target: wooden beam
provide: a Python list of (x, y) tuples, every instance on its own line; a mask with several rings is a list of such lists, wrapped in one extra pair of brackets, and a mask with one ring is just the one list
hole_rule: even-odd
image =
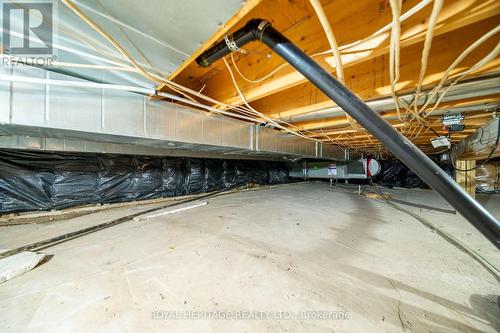
[[(500, 94), (495, 94), (493, 95), (488, 95), (469, 98), (455, 99), (457, 100), (441, 102), (438, 109), (448, 108), (452, 108), (469, 106), (479, 104), (492, 103), (496, 103), (500, 102)], [(295, 109), (287, 111), (281, 112), (274, 114), (268, 114), (272, 117), (279, 118), (287, 118), (293, 116), (299, 115), (304, 112), (299, 109)], [(391, 112), (396, 110), (394, 109), (392, 110), (381, 111), (380, 114), (384, 114), (387, 112)], [(435, 105), (432, 103), (428, 105), (429, 108)], [(311, 112), (317, 111), (321, 111), (319, 110), (314, 110)], [(330, 119), (336, 118), (335, 116)], [(300, 123), (299, 121), (294, 123)], [(316, 121), (321, 121), (319, 120), (313, 120)], [(414, 91), (411, 92), (414, 93)]]
[[(240, 28), (253, 18), (261, 18), (269, 20), (279, 31), (287, 31), (306, 18), (311, 14), (311, 8), (308, 0), (294, 0), (292, 4), (287, 0), (261, 0), (256, 6), (244, 15), (229, 30), (217, 32), (219, 38), (213, 38), (213, 42), (202, 47), (206, 49), (213, 45), (216, 41), (221, 40), (224, 34), (229, 34)], [(178, 83), (198, 91), (202, 88), (204, 93), (213, 97), (213, 96), (212, 86), (215, 78), (219, 76), (221, 72), (226, 72), (224, 64), (220, 61), (207, 68), (199, 66), (194, 60), (195, 56), (193, 59), (183, 70), (181, 70), (172, 78)], [(278, 65), (283, 61), (276, 57), (267, 58), (267, 56), (270, 52), (263, 44), (255, 42), (244, 47), (250, 52), (249, 56), (256, 57), (258, 64), (266, 63), (273, 67), (276, 62)], [(225, 84), (231, 83), (228, 80)]]
[[(249, 0), (243, 8), (215, 34), (185, 63), (170, 78), (195, 90), (203, 89), (203, 93), (229, 104), (240, 104), (241, 101), (232, 84), (227, 70), (220, 61), (208, 68), (199, 67), (194, 61), (197, 56), (226, 34), (234, 31), (242, 26), (251, 18), (257, 17), (266, 19), (309, 54), (326, 50), (328, 45), (325, 35), (310, 5), (308, 0)], [(424, 85), (432, 87), (442, 76), (443, 72), (465, 48), (496, 26), (500, 19), (500, 2), (495, 0), (464, 0), (460, 1), (446, 1), (436, 27)], [(282, 115), (290, 116), (336, 105), (293, 69), (289, 65), (265, 81), (256, 84), (246, 82), (235, 73), (239, 84), (247, 98), (257, 110), (278, 117)], [(390, 92), (388, 69), (388, 54), (390, 33), (386, 32), (378, 38), (344, 51), (346, 85), (363, 99), (367, 100), (388, 96)], [(391, 22), (390, 8), (385, 0), (377, 1), (325, 0), (323, 4), (341, 46), (363, 39)], [(420, 68), (420, 59), (428, 18), (432, 7), (430, 3), (421, 11), (403, 23), (401, 45), (400, 82), (397, 87), (400, 93), (414, 91)], [(330, 128), (325, 133), (337, 140), (360, 146), (374, 146), (379, 142), (366, 132), (354, 133), (344, 115), (327, 119), (295, 123), (300, 130), (307, 131)], [(261, 43), (251, 43), (245, 47), (250, 53), (246, 55), (235, 54), (237, 65), (246, 76), (252, 79), (261, 77), (277, 66), (283, 64), (283, 60)], [(469, 68), (493, 49), (499, 39), (494, 36), (466, 58), (452, 74)], [(475, 121), (467, 116), (466, 129), (461, 133), (453, 133), (453, 142), (469, 135), (478, 126), (484, 125), (485, 118), (478, 113)], [(492, 62), (475, 72), (474, 75), (500, 72), (500, 58), (496, 57)], [(436, 135), (424, 130), (411, 140), (429, 150), (429, 139)], [(441, 103), (440, 109), (444, 108), (474, 105), (473, 100)], [(332, 60), (328, 56), (314, 58), (331, 72), (335, 71)], [(380, 113), (395, 126), (400, 126), (394, 109)], [(474, 102), (483, 103), (499, 102), (499, 96), (490, 96), (483, 99), (479, 98)], [(416, 4), (421, 0), (404, 0), (403, 13)], [(437, 132), (443, 133), (439, 124), (430, 124)], [(324, 140), (323, 131), (313, 135)]]
[[(474, 130), (465, 130), (467, 131), (460, 132), (456, 132), (452, 133), (451, 141), (452, 140), (460, 140), (460, 138), (464, 138), (469, 136), (474, 133)], [(429, 140), (436, 137), (434, 134), (430, 133), (426, 133), (424, 134), (414, 138), (409, 138), (410, 140), (419, 141)], [(358, 136), (360, 137), (355, 137), (349, 138), (348, 142), (350, 143), (363, 142), (370, 142), (364, 138), (368, 136)], [(335, 139), (339, 141), (343, 141), (335, 137), (331, 136), (329, 136), (333, 139)], [(372, 137), (372, 140), (379, 140), (373, 137)], [(322, 140), (327, 140), (327, 138), (323, 137)]]
[[(492, 19), (486, 20), (468, 27), (440, 36), (434, 39), (424, 85), (431, 85), (437, 83), (442, 77), (443, 73), (467, 46), (498, 25), (500, 15)], [(268, 114), (278, 115), (290, 111), (296, 114), (314, 111), (323, 108), (336, 106), (331, 100), (310, 83), (304, 83), (297, 86), (253, 102), (252, 106), (259, 110)], [(366, 100), (384, 97), (390, 95), (390, 83), (388, 70), (389, 62), (389, 56), (380, 56), (370, 61), (346, 68), (345, 73), (347, 86), (351, 89), (361, 98)], [(421, 44), (403, 48), (401, 52), (400, 82), (397, 86), (399, 91), (413, 90), (417, 82), (420, 63)], [(470, 67), (491, 51), (495, 47), (497, 42), (496, 38), (491, 38), (463, 60), (452, 74), (456, 74)], [(474, 74), (497, 72), (500, 67), (500, 58), (497, 58), (479, 70)]]
[[(345, 45), (368, 36), (381, 27), (390, 22), (391, 16), (390, 10), (381, 12), (379, 4), (368, 1), (337, 0), (327, 3), (324, 8), (341, 45)], [(496, 0), (473, 0), (472, 3), (458, 1), (452, 2), (446, 2), (439, 19), (439, 23), (435, 30), (435, 38), (454, 30), (465, 27), (498, 14), (500, 6)], [(253, 101), (296, 86), (306, 82), (303, 76), (289, 66), (279, 72), (271, 79), (258, 83), (249, 83), (240, 79), (239, 83), (247, 99)], [(311, 14), (285, 31), (286, 36), (296, 43), (304, 50), (310, 54), (327, 49), (328, 43), (314, 13)], [(242, 56), (238, 55), (237, 64), (243, 74), (252, 79), (262, 77), (284, 61), (265, 48)], [(343, 61), (346, 68), (354, 66), (359, 63), (366, 62), (388, 53), (390, 32), (387, 32), (380, 37), (350, 49), (351, 54), (345, 54)], [(232, 86), (227, 84), (230, 80), (229, 75), (223, 65), (218, 64), (211, 69), (216, 69), (216, 74), (206, 81), (205, 93), (228, 104), (240, 104), (241, 100)], [(422, 42), (425, 37), (426, 21), (429, 15), (431, 6), (425, 8), (403, 23), (403, 31), (401, 44), (402, 48), (408, 47)], [(334, 72), (328, 57), (318, 57), (317, 59), (322, 66)], [(354, 25), (355, 19), (359, 13), (363, 13), (363, 22), (369, 22), (369, 24)], [(406, 10), (414, 6), (418, 1), (405, 1), (404, 6)], [(477, 10), (471, 11), (474, 6)], [(419, 51), (416, 56), (421, 56)]]
[[(463, 123), (467, 128), (476, 128), (484, 125), (492, 119), (493, 112), (480, 112), (466, 116)], [(313, 137), (317, 137), (327, 135), (331, 136), (336, 135), (342, 135), (354, 133), (358, 132), (350, 127), (345, 127), (336, 129), (318, 132), (317, 130), (314, 134), (309, 134)], [(442, 130), (442, 126), (440, 122), (440, 118), (430, 119), (430, 121), (438, 122), (436, 123), (430, 123), (430, 127), (438, 131)], [(404, 127), (404, 124), (397, 120), (389, 120), (389, 124), (393, 125), (393, 127), (400, 128)], [(418, 124), (414, 121), (410, 126), (415, 126)]]
[[(358, 139), (372, 138), (375, 139), (372, 134), (357, 134), (359, 135), (354, 135), (349, 137), (349, 141), (354, 141)], [(423, 138), (427, 139), (434, 138), (437, 136), (432, 132), (428, 131), (423, 134), (419, 135), (418, 138)], [(474, 133), (476, 130), (476, 128), (467, 128), (462, 131), (453, 133), (460, 133), (469, 135)], [(337, 136), (331, 135), (327, 135), (334, 139), (337, 139)], [(314, 137), (320, 137), (322, 136), (319, 132), (316, 136), (315, 134)], [(443, 132), (442, 134), (448, 134)], [(424, 129), (422, 132), (426, 131)]]
[[(367, 141), (349, 142), (349, 144), (345, 144), (348, 146), (355, 147), (367, 147), (381, 145), (381, 143), (375, 140), (372, 142)], [(432, 147), (430, 140), (424, 139), (413, 139), (409, 141), (411, 141), (416, 145), (420, 147)], [(466, 136), (463, 136), (459, 138), (450, 140), (454, 143), (458, 142), (462, 139), (466, 138)], [(441, 149), (443, 148), (438, 148)]]
[[(321, 128), (323, 129), (335, 127), (346, 126), (350, 124), (345, 115), (339, 116), (327, 119), (293, 123), (298, 129), (303, 130), (312, 130)], [(437, 110), (445, 110), (449, 108), (463, 107), (467, 106), (468, 107), (476, 105), (484, 104), (489, 103), (495, 103), (500, 102), (500, 95), (496, 95), (492, 97), (487, 97), (475, 98), (466, 100), (456, 101), (441, 103)], [(398, 115), (395, 110), (390, 110), (389, 111), (385, 111), (378, 113), (385, 119), (396, 119)], [(429, 119), (433, 118), (432, 114)], [(432, 108), (432, 105), (428, 106)]]

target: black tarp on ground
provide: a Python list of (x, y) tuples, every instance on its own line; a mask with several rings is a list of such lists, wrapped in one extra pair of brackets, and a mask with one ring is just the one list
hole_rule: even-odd
[[(374, 181), (381, 185), (389, 187), (419, 188), (429, 188), (417, 175), (398, 159), (381, 160), (381, 172), (375, 177)], [(454, 177), (454, 168), (449, 164), (437, 163), (446, 173), (453, 177)]]
[(77, 154), (0, 150), (0, 213), (23, 211), (56, 209), (85, 204), (118, 202), (192, 194), (217, 190), (250, 181), (259, 184), (273, 184), (288, 182), (288, 170), (285, 163), (264, 161), (208, 159), (172, 157), (153, 157), (99, 154)]

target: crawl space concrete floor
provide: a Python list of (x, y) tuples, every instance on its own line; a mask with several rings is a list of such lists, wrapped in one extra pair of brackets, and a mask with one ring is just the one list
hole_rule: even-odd
[[(379, 200), (358, 195), (358, 186), (330, 188), (327, 182), (290, 184), (235, 193), (208, 199), (208, 205), (143, 221), (131, 221), (40, 250), (51, 257), (32, 270), (0, 285), (0, 332), (366, 332), (495, 332), (500, 329), (499, 282), (494, 274), (470, 255), (409, 214)], [(461, 217), (451, 212), (452, 208), (431, 190), (383, 190), (397, 199), (422, 205), (418, 207), (395, 203), (400, 207), (418, 215), (466, 245), (495, 267), (500, 267), (499, 252)], [(156, 204), (121, 207), (70, 219), (40, 224), (26, 224), (0, 227), (0, 248), (13, 248), (107, 221), (151, 207)], [(496, 216), (500, 218), (500, 196), (480, 196), (479, 200)]]

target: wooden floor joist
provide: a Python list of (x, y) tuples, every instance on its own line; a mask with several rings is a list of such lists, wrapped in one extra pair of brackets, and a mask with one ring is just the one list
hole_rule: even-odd
[[(336, 105), (278, 56), (261, 43), (251, 43), (245, 46), (246, 54), (235, 53), (234, 58), (239, 70), (247, 79), (254, 80), (262, 78), (283, 64), (281, 69), (265, 80), (258, 82), (248, 82), (237, 74), (237, 70), (227, 57), (239, 87), (254, 109), (278, 119), (291, 119), (290, 123), (307, 135), (326, 140), (325, 135), (333, 136), (337, 143), (351, 141), (353, 145), (373, 144), (374, 138), (362, 131), (355, 131), (342, 113), (334, 117), (296, 122), (293, 117)], [(228, 33), (234, 32), (252, 18), (261, 18), (269, 20), (273, 26), (310, 55), (315, 55), (314, 59), (335, 76), (335, 64), (331, 54), (317, 55), (329, 49), (329, 45), (323, 29), (308, 0), (251, 0), (169, 78), (196, 91), (203, 89), (203, 94), (229, 105), (243, 105), (242, 100), (231, 81), (230, 74), (221, 60), (208, 68), (197, 65), (194, 58)], [(390, 39), (391, 35), (390, 28), (377, 36), (372, 35), (392, 22), (392, 12), (388, 1), (376, 0), (338, 0), (321, 2), (342, 52), (342, 58), (347, 87), (364, 100), (390, 97), (389, 62)], [(500, 2), (493, 0), (458, 0), (445, 1), (437, 21), (423, 84), (425, 89), (434, 87), (447, 69), (464, 50), (500, 24)], [(396, 89), (399, 94), (415, 92), (421, 65), (421, 56), (432, 6), (431, 2), (402, 22), (401, 27), (399, 80)], [(465, 117), (465, 130), (453, 135), (452, 141), (471, 134), (473, 130), (484, 125), (488, 120), (488, 114), (500, 106), (500, 96), (494, 93), (489, 96), (471, 98), (466, 96), (450, 101), (441, 103), (438, 109), (441, 114), (446, 113), (448, 109), (467, 106)], [(461, 61), (451, 73), (450, 79), (470, 68), (492, 51), (500, 40), (498, 33), (487, 40)], [(467, 78), (473, 78), (482, 75), (500, 75), (500, 57), (497, 56), (471, 73)], [(430, 150), (429, 131), (418, 131), (413, 141), (422, 147)], [(380, 113), (384, 118), (398, 126), (396, 110), (390, 110)], [(422, 0), (406, 0), (401, 10), (403, 14), (420, 4)], [(434, 128), (440, 121), (440, 116), (429, 118), (431, 127), (441, 134), (446, 134), (446, 129)], [(468, 116), (483, 111), (484, 117), (471, 121)]]

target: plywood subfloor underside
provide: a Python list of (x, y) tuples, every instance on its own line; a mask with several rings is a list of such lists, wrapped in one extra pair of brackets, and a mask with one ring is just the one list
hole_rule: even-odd
[[(247, 53), (236, 53), (234, 62), (226, 57), (235, 75), (238, 87), (252, 107), (267, 116), (293, 125), (289, 129), (302, 131), (304, 135), (329, 143), (373, 153), (385, 151), (378, 140), (369, 133), (351, 124), (342, 112), (326, 114), (314, 112), (335, 107), (335, 103), (322, 93), (302, 75), (288, 65), (276, 71), (285, 61), (263, 44), (256, 42), (243, 46)], [(392, 22), (391, 8), (388, 0), (368, 0), (358, 1), (344, 0), (326, 1), (321, 3), (341, 51), (346, 86), (360, 98), (369, 101), (385, 98), (391, 99), (390, 52), (391, 32), (375, 33)], [(500, 2), (493, 0), (456, 0), (445, 2), (439, 13), (428, 57), (426, 58), (421, 91), (432, 90), (451, 68), (451, 75), (447, 84), (476, 64), (496, 47), (498, 36), (490, 38), (459, 62), (458, 67), (449, 67), (468, 47), (497, 26), (500, 19)], [(225, 25), (195, 53), (196, 56), (210, 47), (226, 33), (233, 33), (253, 18), (267, 19), (278, 30), (321, 65), (326, 70), (337, 77), (335, 61), (329, 52), (321, 53), (331, 48), (326, 35), (309, 0), (256, 0), (247, 2), (246, 11)], [(448, 130), (442, 126), (441, 113), (457, 112), (457, 107), (468, 106), (460, 111), (466, 113), (463, 131), (452, 133), (451, 142), (456, 143), (469, 136), (490, 121), (494, 110), (500, 102), (500, 94), (496, 93), (482, 93), (476, 98), (469, 98), (465, 94), (447, 102), (434, 104), (430, 93), (422, 101), (431, 98), (427, 107), (420, 105), (417, 113), (428, 112), (424, 127), (413, 117), (402, 105), (385, 108), (381, 116), (416, 145), (428, 153), (436, 153), (440, 150), (433, 149), (430, 140), (438, 135), (448, 135)], [(393, 90), (399, 95), (416, 94), (422, 63), (422, 53), (433, 5), (420, 6), (421, 0), (404, 0), (401, 13), (409, 14), (414, 8), (421, 8), (401, 23), (399, 79)], [(220, 60), (208, 67), (200, 67), (192, 57), (168, 78), (219, 101), (223, 105), (245, 105), (232, 82), (230, 72)], [(498, 75), (500, 70), (499, 56), (468, 73), (463, 79), (476, 79), (490, 75)], [(164, 91), (174, 92), (163, 86)]]
[[(219, 331), (274, 332), (278, 331), (371, 332), (429, 331), (450, 332), (494, 332), (499, 326), (500, 313), (496, 300), (500, 287), (491, 274), (475, 261), (413, 218), (381, 202), (353, 194), (353, 189), (330, 189), (326, 183), (299, 183), (211, 198), (206, 206), (141, 222), (129, 222), (45, 249), (45, 253), (54, 255), (49, 261), (21, 276), (0, 285), (0, 326), (3, 332), (102, 331), (179, 331), (202, 332)], [(348, 311), (352, 318), (348, 320), (153, 320), (152, 311), (235, 311), (242, 310), (265, 311)], [(122, 207), (49, 224), (9, 226), (0, 228), (0, 245), (9, 248), (112, 219), (145, 207)], [(418, 208), (404, 207), (423, 216), (478, 251), (494, 265), (500, 266), (498, 252), (459, 216)], [(448, 209), (448, 205), (434, 193), (422, 190), (402, 191), (391, 191), (401, 199)], [(481, 198), (496, 216), (500, 216), (499, 197)]]

